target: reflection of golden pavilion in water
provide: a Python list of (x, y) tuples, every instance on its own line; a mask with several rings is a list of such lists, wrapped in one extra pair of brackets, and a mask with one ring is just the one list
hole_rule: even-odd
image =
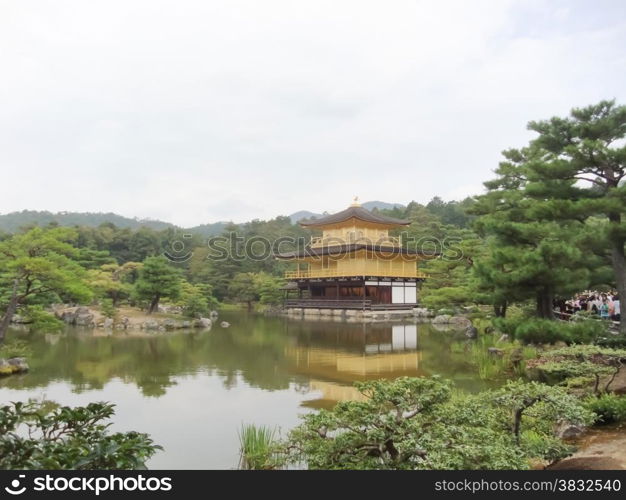
[[(307, 401), (304, 406), (317, 407), (331, 407), (339, 401), (348, 399), (357, 400), (364, 398), (354, 387), (353, 383), (357, 381), (418, 375), (421, 353), (418, 349), (416, 324), (364, 324), (354, 325), (342, 324), (334, 331), (311, 332), (310, 340), (312, 345), (294, 345), (287, 348), (285, 354), (292, 363), (295, 372), (309, 377), (310, 390), (322, 393), (322, 398)], [(336, 343), (340, 334), (341, 344)]]

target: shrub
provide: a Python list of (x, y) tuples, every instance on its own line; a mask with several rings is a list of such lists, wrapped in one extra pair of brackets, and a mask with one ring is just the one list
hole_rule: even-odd
[(190, 295), (185, 302), (183, 308), (183, 316), (190, 318), (197, 318), (208, 315), (209, 309), (208, 300), (204, 297), (200, 295)]
[(613, 349), (595, 345), (575, 345), (562, 348), (544, 351), (538, 358), (527, 363), (531, 368), (535, 369), (543, 380), (552, 383), (562, 383), (570, 387), (593, 384), (593, 392), (597, 395), (608, 392), (611, 385), (626, 362), (626, 350)]
[(575, 343), (593, 343), (607, 333), (606, 326), (602, 321), (591, 320), (574, 322), (565, 322), (537, 318), (522, 320), (515, 328), (513, 333), (513, 337), (525, 343), (554, 343), (560, 341), (570, 344)]
[(596, 398), (590, 398), (586, 400), (586, 407), (597, 415), (597, 422), (601, 424), (607, 424), (615, 422), (620, 422), (626, 420), (626, 396), (622, 396), (613, 394), (604, 394)]
[(0, 358), (24, 357), (28, 357), (33, 353), (27, 342), (20, 340), (13, 340), (0, 344)]
[(287, 460), (299, 464), (305, 463), (310, 469), (527, 469), (531, 459), (557, 460), (570, 453), (571, 449), (555, 437), (554, 428), (559, 420), (580, 424), (591, 423), (594, 415), (583, 406), (582, 402), (561, 388), (535, 383), (511, 382), (501, 389), (473, 395), (458, 394), (453, 391), (450, 382), (432, 378), (400, 378), (393, 381), (374, 381), (355, 384), (366, 398), (362, 401), (342, 401), (332, 409), (304, 415), (302, 424), (292, 430), (284, 447), (289, 454)]
[(521, 316), (514, 316), (516, 317), (498, 318), (493, 318), (492, 322), (494, 327), (499, 331), (510, 336), (512, 338), (514, 337), (516, 328), (528, 319)]
[(101, 311), (103, 315), (107, 318), (115, 319), (117, 315), (117, 311), (111, 299), (102, 299), (101, 304)]
[(533, 343), (537, 344), (544, 343), (554, 343), (558, 341), (568, 341), (568, 336), (564, 329), (558, 322), (544, 319), (529, 319), (518, 325), (514, 330), (513, 337), (525, 343)]
[(27, 320), (29, 324), (30, 329), (34, 331), (43, 331), (49, 333), (61, 331), (65, 325), (62, 321), (58, 319), (52, 314), (44, 310), (43, 306), (37, 305), (31, 305), (23, 308), (21, 311)]
[(0, 408), (0, 469), (89, 469), (144, 469), (146, 460), (162, 447), (153, 444), (153, 442), (147, 434), (135, 432), (117, 433), (108, 433), (108, 424), (101, 422), (108, 419), (114, 414), (113, 405), (108, 403), (91, 403), (84, 407), (62, 407), (51, 409), (49, 403), (33, 402), (25, 403), (17, 402)]

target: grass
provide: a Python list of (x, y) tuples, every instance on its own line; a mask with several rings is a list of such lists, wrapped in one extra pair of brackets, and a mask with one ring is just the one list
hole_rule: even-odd
[(27, 342), (20, 340), (14, 340), (3, 343), (0, 343), (0, 358), (25, 357), (31, 356), (32, 352)]
[(271, 429), (265, 426), (257, 426), (253, 424), (243, 424), (239, 432), (240, 448), (240, 457), (239, 468), (246, 470), (264, 470), (276, 468), (276, 464), (272, 462), (275, 455), (277, 442), (275, 429)]
[[(535, 348), (521, 345), (519, 342), (504, 341), (506, 342), (498, 342), (496, 336), (485, 334), (469, 344), (469, 350), (464, 343), (454, 349), (454, 351), (463, 353), (471, 364), (477, 368), (479, 378), (482, 380), (491, 380), (506, 376), (514, 375), (520, 377), (525, 376), (525, 365), (524, 360), (537, 357), (537, 352)], [(489, 352), (489, 348), (494, 348), (499, 349), (502, 353)]]

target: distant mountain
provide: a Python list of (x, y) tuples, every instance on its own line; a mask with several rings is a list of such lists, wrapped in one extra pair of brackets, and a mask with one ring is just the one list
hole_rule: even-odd
[(304, 210), (293, 213), (289, 216), (291, 220), (292, 224), (294, 224), (303, 219), (318, 218), (322, 216), (322, 214), (318, 214), (308, 211)]
[(369, 201), (362, 204), (362, 207), (370, 211), (374, 209), (383, 210), (391, 210), (395, 208), (406, 208), (406, 206), (402, 204), (398, 203), (390, 203), (379, 201)]
[(54, 213), (46, 211), (37, 211), (25, 210), (20, 212), (16, 212), (0, 215), (0, 230), (11, 233), (16, 231), (23, 226), (33, 225), (45, 226), (52, 223), (55, 223), (61, 226), (81, 226), (96, 227), (104, 223), (111, 223), (120, 228), (124, 228), (137, 229), (141, 227), (147, 227), (156, 230), (161, 230), (176, 227), (172, 224), (156, 220), (132, 218), (125, 217), (114, 213), (90, 213), (62, 212)]
[[(178, 227), (173, 224), (157, 220), (125, 217), (114, 213), (99, 213), (57, 212), (25, 210), (6, 214), (0, 214), (0, 231), (11, 233), (18, 231), (22, 227), (33, 225), (46, 226), (52, 223), (62, 226), (78, 226), (97, 227), (105, 223), (110, 223), (120, 228), (137, 229), (143, 227), (159, 230)], [(203, 224), (186, 229), (187, 231), (207, 237), (220, 234), (231, 222), (219, 221), (219, 222)], [(404, 208), (404, 205), (397, 203), (390, 203), (379, 201), (368, 201), (361, 205), (368, 210), (379, 209), (392, 209), (396, 207)], [(303, 210), (294, 213), (289, 216), (293, 224), (304, 219), (317, 218), (327, 215)]]
[[(370, 211), (374, 209), (383, 210), (390, 210), (396, 208), (405, 208), (405, 205), (398, 203), (391, 203), (379, 201), (370, 201), (362, 203), (362, 207)], [(291, 222), (295, 224), (299, 221), (304, 219), (317, 218), (321, 217), (325, 214), (316, 213), (304, 210), (301, 210), (290, 215)]]

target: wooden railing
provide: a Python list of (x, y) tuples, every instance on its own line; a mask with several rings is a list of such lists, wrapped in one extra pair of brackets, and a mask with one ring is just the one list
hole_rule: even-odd
[(313, 271), (307, 270), (285, 271), (285, 279), (327, 278), (328, 277), (357, 277), (370, 276), (391, 277), (414, 278), (427, 278), (426, 274), (416, 269), (403, 270), (388, 270), (376, 271), (372, 270), (368, 272), (339, 270), (335, 269), (321, 269)]
[(289, 299), (284, 302), (286, 307), (318, 308), (325, 309), (366, 309), (368, 310), (372, 308), (372, 301), (368, 299), (345, 299), (341, 300), (333, 299)]
[(318, 237), (312, 237), (310, 243), (310, 247), (336, 246), (348, 244), (357, 244), (376, 245), (397, 247), (401, 246), (400, 238), (396, 237), (388, 236), (375, 240), (363, 237), (356, 239), (350, 238), (346, 239), (335, 237), (329, 237), (325, 238), (320, 236)]

